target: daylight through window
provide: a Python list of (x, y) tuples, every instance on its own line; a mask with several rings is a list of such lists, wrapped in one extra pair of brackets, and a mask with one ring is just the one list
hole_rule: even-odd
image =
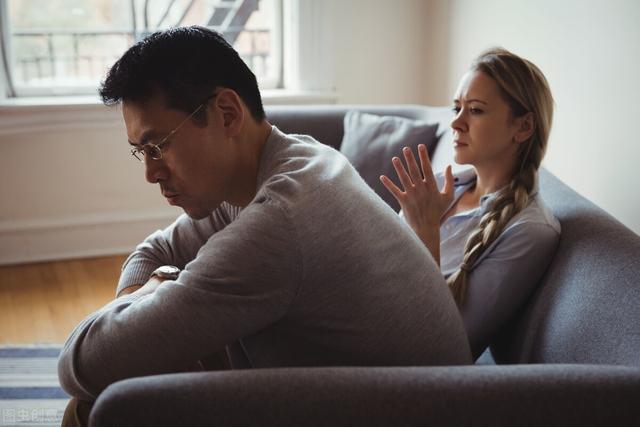
[(2, 46), (9, 89), (13, 96), (95, 94), (98, 85), (111, 65), (129, 46), (151, 32), (176, 26), (201, 25), (217, 30), (230, 42), (257, 76), (262, 89), (278, 87), (281, 79), (281, 35), (281, 0), (9, 0), (4, 2), (2, 12), (8, 28), (3, 29)]

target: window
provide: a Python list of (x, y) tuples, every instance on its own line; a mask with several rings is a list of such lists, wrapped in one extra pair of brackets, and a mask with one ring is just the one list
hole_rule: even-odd
[(93, 94), (109, 67), (131, 45), (153, 31), (175, 26), (200, 25), (219, 31), (234, 47), (256, 75), (263, 90), (281, 86), (282, 65), (281, 42), (282, 33), (281, 0), (0, 0), (0, 20), (2, 24), (2, 59), (7, 93), (9, 97)]

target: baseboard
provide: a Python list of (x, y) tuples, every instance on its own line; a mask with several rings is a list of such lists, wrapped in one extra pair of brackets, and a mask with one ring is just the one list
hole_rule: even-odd
[(154, 231), (165, 227), (179, 216), (180, 210), (161, 210), (78, 216), (52, 219), (13, 221), (0, 221), (0, 265), (4, 265), (122, 254), (131, 252), (144, 238)]

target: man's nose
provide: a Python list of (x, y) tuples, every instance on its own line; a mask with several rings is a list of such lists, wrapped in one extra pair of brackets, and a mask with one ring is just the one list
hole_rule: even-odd
[(145, 174), (146, 180), (150, 183), (154, 184), (159, 182), (165, 180), (167, 176), (167, 169), (162, 159), (160, 160), (156, 160), (149, 158), (145, 158)]

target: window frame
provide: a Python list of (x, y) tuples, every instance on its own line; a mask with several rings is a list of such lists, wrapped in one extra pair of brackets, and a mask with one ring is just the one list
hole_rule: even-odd
[[(339, 94), (335, 91), (332, 65), (333, 55), (331, 37), (319, 36), (331, 27), (332, 11), (329, 2), (310, 0), (282, 0), (283, 57), (281, 73), (284, 87), (270, 90), (261, 88), (261, 96), (265, 106), (282, 105), (306, 105), (335, 104), (339, 99)], [(58, 132), (70, 132), (89, 129), (95, 130), (120, 128), (123, 126), (120, 108), (107, 107), (102, 104), (97, 94), (80, 96), (18, 97), (7, 98), (3, 68), (0, 63), (0, 146), (19, 135)], [(309, 73), (303, 76), (295, 74), (305, 70)], [(6, 0), (0, 0), (1, 8)]]
[[(89, 97), (97, 95), (97, 85), (64, 85), (33, 87), (16, 85), (15, 80), (11, 78), (12, 68), (11, 36), (7, 0), (0, 0), (0, 20), (2, 31), (0, 35), (0, 104), (13, 99), (34, 98), (62, 98), (67, 97), (72, 98), (85, 96)], [(274, 5), (271, 18), (273, 22), (273, 49), (271, 53), (274, 57), (273, 63), (275, 68), (274, 76), (259, 80), (260, 89), (271, 90), (282, 89), (284, 81), (283, 62), (283, 41), (284, 37), (283, 22), (283, 0), (272, 0)]]

